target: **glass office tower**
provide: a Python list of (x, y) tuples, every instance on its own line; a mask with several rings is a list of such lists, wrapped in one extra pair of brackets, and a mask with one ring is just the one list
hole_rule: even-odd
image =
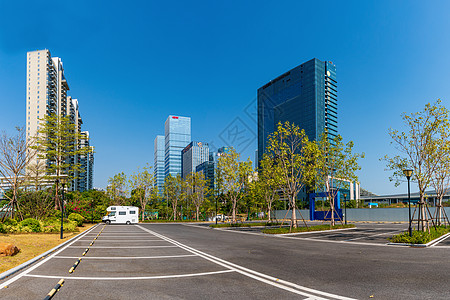
[(177, 174), (181, 174), (181, 170), (182, 166), (181, 159), (182, 150), (191, 142), (191, 119), (188, 117), (176, 116), (170, 115), (165, 122), (165, 176), (171, 175), (176, 176)]
[(162, 135), (157, 135), (154, 141), (154, 171), (155, 185), (158, 189), (159, 193), (162, 194), (164, 184), (165, 172), (165, 137)]
[(310, 140), (319, 140), (323, 132), (328, 132), (329, 139), (334, 138), (337, 134), (337, 92), (336, 69), (335, 65), (331, 62), (324, 62), (314, 58), (298, 66), (276, 78), (258, 89), (257, 94), (258, 116), (258, 161), (261, 160), (266, 148), (269, 135), (273, 133), (278, 122), (284, 122), (288, 121), (304, 129)]
[(190, 173), (196, 172), (196, 167), (202, 163), (209, 161), (209, 148), (208, 143), (205, 143), (193, 141), (185, 147), (182, 151), (182, 178), (186, 178)]

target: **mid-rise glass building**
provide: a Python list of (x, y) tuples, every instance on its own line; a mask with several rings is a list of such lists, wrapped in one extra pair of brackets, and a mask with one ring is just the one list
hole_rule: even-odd
[(162, 194), (164, 184), (165, 172), (165, 137), (162, 135), (157, 135), (154, 141), (154, 171), (155, 185), (158, 189), (159, 193)]
[(314, 58), (277, 77), (258, 89), (257, 93), (258, 117), (258, 161), (262, 160), (262, 156), (266, 149), (268, 138), (275, 130), (278, 122), (284, 122), (288, 121), (304, 129), (310, 140), (319, 140), (323, 132), (328, 132), (329, 140), (337, 135), (337, 92), (336, 67), (332, 62), (319, 60)]
[(188, 174), (196, 171), (196, 167), (202, 163), (209, 160), (209, 147), (207, 143), (197, 142), (193, 141), (185, 147), (182, 151), (182, 178), (186, 178)]
[(169, 175), (175, 176), (179, 173), (181, 176), (182, 168), (181, 157), (182, 151), (191, 141), (191, 119), (188, 117), (170, 115), (165, 122), (165, 177)]

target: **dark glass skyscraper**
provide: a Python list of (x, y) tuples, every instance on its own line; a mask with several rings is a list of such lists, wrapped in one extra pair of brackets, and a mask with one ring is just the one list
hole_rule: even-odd
[(336, 69), (335, 65), (331, 62), (326, 61), (324, 62), (314, 58), (298, 66), (276, 78), (258, 89), (257, 95), (258, 115), (258, 161), (261, 159), (267, 145), (268, 136), (273, 133), (278, 122), (284, 122), (288, 121), (304, 129), (310, 140), (318, 140), (323, 132), (328, 132), (329, 140), (337, 135), (337, 92)]
[(176, 116), (170, 115), (167, 119), (165, 123), (165, 176), (166, 178), (169, 174), (176, 177), (177, 173), (181, 175), (182, 170), (181, 159), (182, 150), (191, 142), (191, 119), (188, 117)]

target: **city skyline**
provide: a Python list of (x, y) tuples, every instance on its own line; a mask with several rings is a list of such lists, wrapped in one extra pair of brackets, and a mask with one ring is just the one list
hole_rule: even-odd
[[(1, 20), (4, 29), (0, 35), (0, 104), (8, 111), (0, 121), (0, 128), (9, 132), (23, 123), (26, 68), (25, 59), (27, 51), (45, 48), (64, 59), (64, 67), (70, 71), (70, 88), (77, 91), (76, 96), (82, 103), (83, 119), (89, 126), (96, 155), (94, 187), (105, 188), (108, 178), (120, 172), (130, 173), (138, 167), (154, 161), (153, 144), (155, 135), (162, 133), (160, 125), (170, 113), (192, 117), (192, 140), (205, 140), (213, 149), (223, 145), (232, 145), (253, 161), (256, 148), (256, 90), (270, 80), (314, 57), (333, 61), (338, 69), (339, 99), (339, 131), (345, 141), (354, 140), (356, 152), (365, 152), (366, 158), (360, 161), (362, 169), (359, 173), (362, 188), (378, 194), (405, 193), (406, 184), (396, 187), (389, 181), (384, 162), (378, 160), (385, 155), (395, 153), (387, 132), (389, 128), (402, 129), (400, 114), (420, 111), (426, 103), (442, 98), (444, 106), (449, 107), (448, 67), (450, 58), (446, 50), (450, 44), (450, 39), (445, 33), (449, 25), (445, 13), (450, 7), (449, 3), (437, 1), (433, 6), (420, 3), (381, 1), (374, 3), (345, 2), (341, 3), (328, 2), (321, 4), (288, 1), (282, 4), (197, 3), (193, 5), (180, 3), (173, 5), (140, 2), (135, 6), (112, 5), (100, 14), (100, 4), (92, 4), (88, 10), (85, 5), (59, 3), (51, 8), (54, 12), (62, 11), (78, 26), (47, 31), (51, 21), (37, 17), (45, 11), (37, 4), (31, 3), (24, 9), (13, 3), (0, 3), (0, 12), (21, 10), (22, 16), (5, 14)], [(110, 21), (115, 14), (123, 16), (120, 20)], [(245, 130), (245, 136), (232, 135)], [(334, 30), (324, 37), (330, 27)], [(137, 58), (131, 60), (125, 54)]]

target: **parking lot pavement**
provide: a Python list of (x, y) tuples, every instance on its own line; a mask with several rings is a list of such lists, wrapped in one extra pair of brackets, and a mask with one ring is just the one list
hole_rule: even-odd
[[(190, 299), (209, 298), (282, 299), (351, 299), (315, 289), (309, 288), (243, 267), (191, 247), (152, 230), (152, 226), (132, 225), (99, 225), (79, 236), (70, 243), (46, 258), (0, 284), (0, 299), (43, 299), (61, 278), (66, 281), (52, 299), (85, 299), (96, 298), (119, 299)], [(72, 274), (68, 271), (80, 257), (81, 260)], [(81, 255), (87, 250), (86, 255)]]

